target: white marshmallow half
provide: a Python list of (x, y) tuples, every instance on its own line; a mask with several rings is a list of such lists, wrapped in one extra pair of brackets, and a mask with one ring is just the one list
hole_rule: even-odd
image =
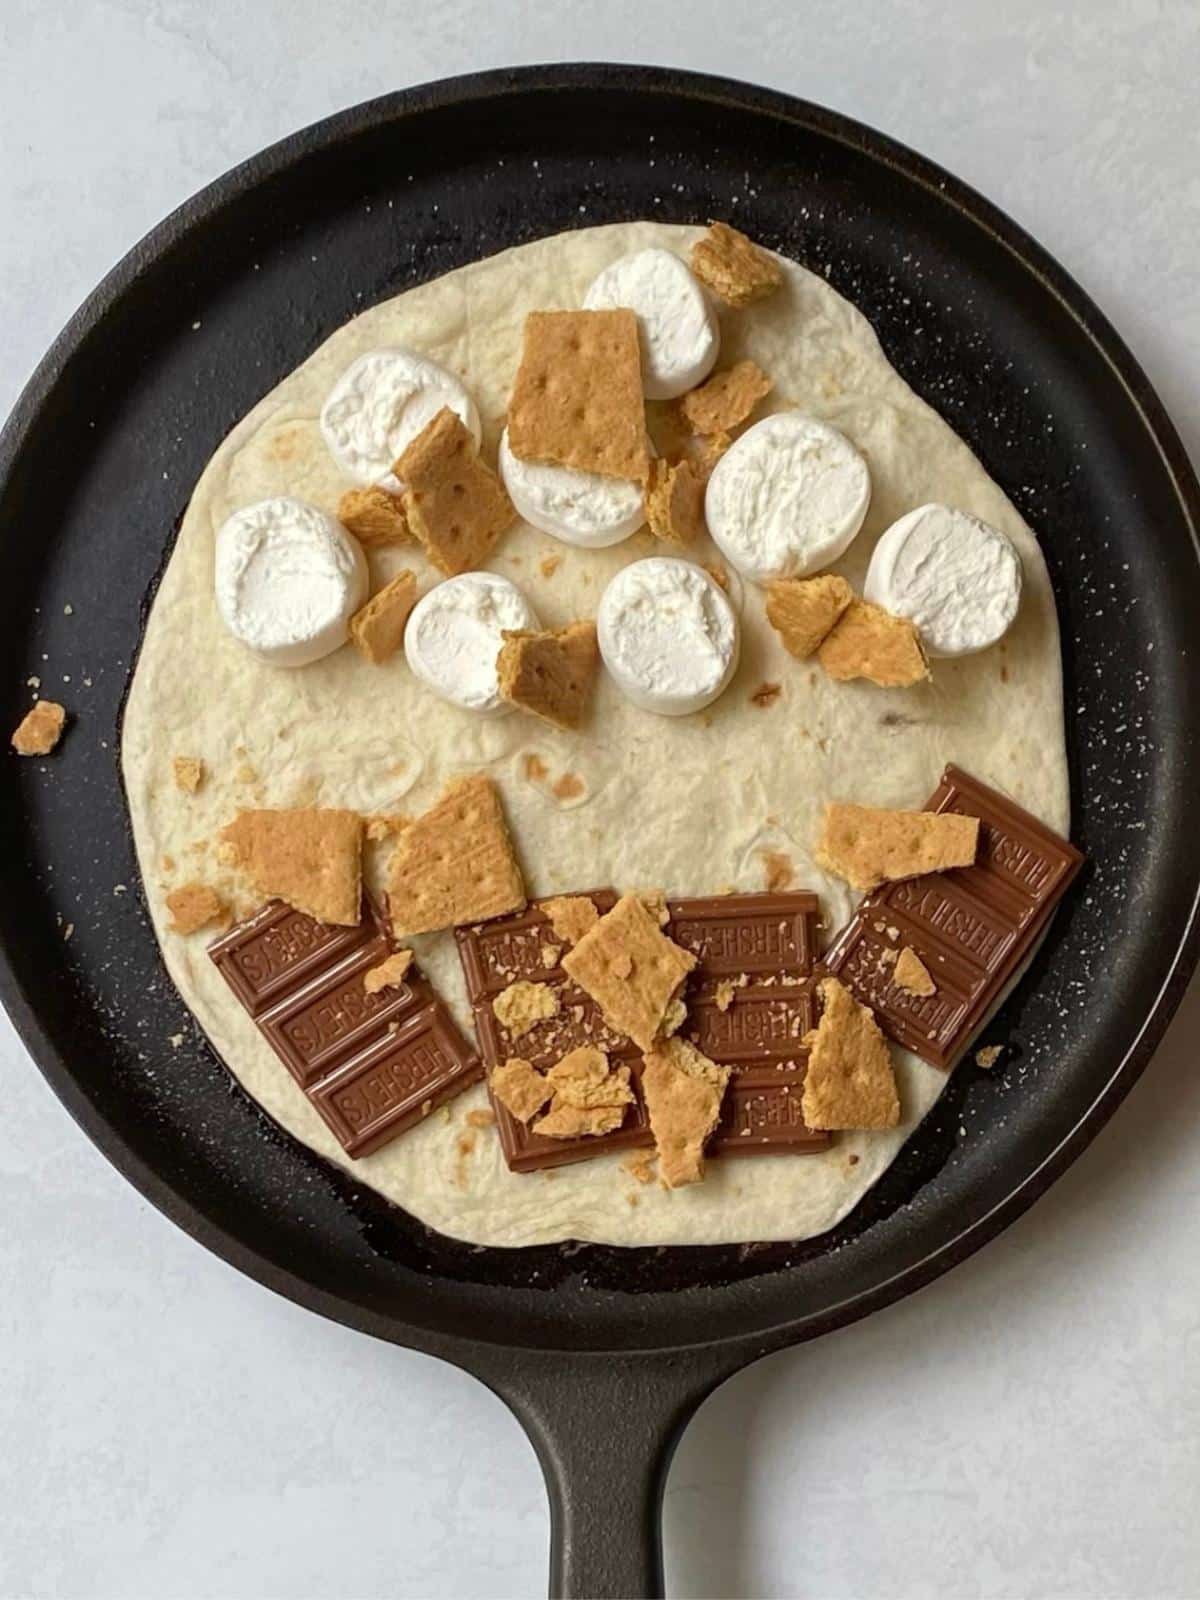
[(245, 507), (231, 515), (217, 533), (215, 552), (215, 590), (219, 613), (232, 635), (257, 655), (276, 666), (299, 667), (331, 653), (347, 640), (349, 619), (365, 600), (368, 586), (367, 562), (356, 540), (333, 518), (306, 502), (279, 496)]
[(511, 453), (507, 427), (501, 437), (498, 456), (501, 475), (508, 493), (518, 513), (533, 526), (569, 544), (583, 548), (605, 548), (626, 539), (646, 521), (642, 485), (564, 466), (523, 460)]
[(732, 444), (713, 469), (706, 491), (705, 512), (709, 532), (728, 560), (746, 577), (761, 583), (779, 577), (802, 577), (821, 570), (841, 557), (861, 528), (871, 498), (870, 476), (865, 460), (839, 431), (796, 410), (772, 415), (753, 425)]
[(438, 584), (418, 602), (408, 618), (404, 638), (405, 655), (412, 672), (443, 699), (466, 709), (486, 714), (512, 709), (500, 697), (497, 664), (505, 630), (537, 629), (541, 624), (524, 594), (505, 577), (485, 571), (470, 571)]
[(666, 249), (648, 248), (618, 259), (596, 277), (584, 298), (585, 310), (632, 309), (638, 317), (644, 394), (647, 399), (662, 400), (678, 397), (700, 383), (711, 372), (719, 353), (720, 338), (717, 318), (700, 284), (683, 261)]
[(677, 558), (651, 557), (629, 564), (609, 583), (601, 599), (597, 618), (598, 644), (606, 668), (626, 697), (641, 709), (663, 715), (685, 715), (703, 709), (724, 691), (736, 670), (739, 652), (739, 623), (728, 598), (718, 584), (699, 566)]
[(481, 438), (480, 420), (473, 400), (457, 377), (432, 361), (399, 347), (372, 351), (357, 359), (341, 376), (324, 403), (320, 418), (321, 430), (329, 450), (343, 470), (361, 485), (381, 483), (393, 489), (401, 487), (392, 470), (397, 459), (443, 407), (449, 407), (472, 433), (477, 446)]
[(1023, 571), (1018, 552), (1008, 536), (967, 513), (934, 502), (920, 507), (894, 522), (879, 539), (870, 562), (864, 586), (865, 597), (889, 611), (910, 618), (917, 626), (928, 654), (945, 658), (977, 652), (997, 642), (1012, 624), (1020, 604)]

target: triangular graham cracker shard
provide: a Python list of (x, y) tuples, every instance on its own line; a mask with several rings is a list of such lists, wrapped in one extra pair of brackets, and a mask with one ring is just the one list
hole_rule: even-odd
[(705, 1143), (717, 1126), (722, 1100), (732, 1069), (716, 1065), (687, 1041), (671, 1038), (661, 1042), (644, 1057), (642, 1087), (650, 1123), (657, 1147), (659, 1176), (668, 1189), (700, 1181), (704, 1174), (703, 1152)]
[(888, 1045), (869, 1007), (858, 1003), (836, 978), (826, 978), (820, 985), (823, 1008), (819, 1025), (803, 1039), (810, 1050), (802, 1097), (803, 1120), (813, 1130), (840, 1130), (896, 1127), (900, 1113), (898, 1094)]
[(296, 910), (329, 925), (356, 925), (360, 919), (363, 822), (357, 813), (342, 809), (298, 808), (293, 809), (241, 811), (220, 837), (231, 849), (235, 863), (263, 895), (281, 899)]
[(526, 893), (495, 786), (489, 778), (478, 773), (451, 784), (432, 808), (410, 823), (399, 836), (389, 869), (389, 908), (395, 937), (400, 938), (485, 920), (524, 908)]

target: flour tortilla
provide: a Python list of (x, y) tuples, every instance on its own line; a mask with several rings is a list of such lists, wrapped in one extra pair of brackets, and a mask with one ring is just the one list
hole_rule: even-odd
[[(883, 806), (920, 807), (951, 759), (1066, 832), (1068, 797), (1057, 622), (1046, 568), (1035, 537), (967, 448), (890, 367), (868, 322), (824, 281), (787, 260), (782, 291), (746, 311), (723, 311), (721, 365), (750, 356), (775, 380), (767, 410), (798, 406), (840, 427), (869, 459), (874, 492), (865, 528), (836, 569), (860, 589), (875, 539), (900, 514), (933, 499), (959, 507), (1006, 531), (1020, 549), (1026, 582), (1018, 620), (1002, 644), (975, 657), (936, 662), (931, 684), (904, 691), (837, 683), (787, 656), (765, 619), (761, 591), (733, 582), (744, 631), (739, 672), (719, 703), (702, 715), (668, 720), (639, 711), (602, 680), (591, 725), (578, 734), (559, 732), (519, 712), (486, 719), (439, 702), (398, 659), (376, 668), (350, 647), (301, 670), (272, 669), (247, 653), (222, 628), (213, 598), (213, 536), (232, 510), (269, 495), (289, 493), (333, 510), (345, 485), (322, 442), (316, 417), (333, 381), (360, 354), (383, 345), (404, 344), (460, 373), (480, 407), (488, 459), (493, 459), (528, 311), (579, 305), (594, 274), (623, 253), (655, 244), (685, 254), (700, 230), (645, 222), (583, 230), (537, 241), (459, 270), (369, 310), (337, 332), (231, 431), (198, 483), (150, 617), (126, 712), (122, 755), (134, 832), (154, 925), (173, 981), (233, 1073), (280, 1125), (436, 1230), (480, 1245), (519, 1246), (574, 1239), (633, 1246), (802, 1239), (834, 1226), (881, 1175), (945, 1084), (945, 1076), (904, 1051), (894, 1052), (904, 1120), (896, 1130), (842, 1135), (820, 1156), (711, 1161), (704, 1183), (674, 1193), (636, 1183), (616, 1155), (525, 1177), (507, 1172), (494, 1131), (466, 1121), (487, 1102), (481, 1085), (368, 1159), (350, 1163), (210, 963), (204, 934), (185, 939), (169, 932), (165, 893), (194, 877), (249, 900), (216, 859), (216, 834), (240, 806), (313, 804), (416, 813), (456, 774), (486, 770), (499, 785), (533, 896), (608, 884), (689, 894), (764, 887), (768, 851), (794, 862), (794, 885), (820, 891), (826, 939), (851, 912), (852, 892), (817, 869), (810, 852), (824, 802), (836, 798)], [(505, 536), (488, 565), (523, 586), (547, 626), (594, 614), (604, 585), (626, 562), (663, 550), (645, 530), (609, 551), (572, 550), (522, 523)], [(420, 960), (469, 1030), (469, 1012), (452, 937), (416, 940)], [(412, 547), (370, 555), (375, 586), (403, 566), (416, 566), (425, 588), (437, 577)], [(171, 768), (176, 755), (201, 756), (210, 776), (195, 797), (175, 788)], [(764, 708), (750, 698), (765, 681), (783, 685), (782, 695)], [(569, 773), (585, 792), (556, 798), (553, 784)], [(549, 578), (538, 567), (548, 553), (561, 559)]]

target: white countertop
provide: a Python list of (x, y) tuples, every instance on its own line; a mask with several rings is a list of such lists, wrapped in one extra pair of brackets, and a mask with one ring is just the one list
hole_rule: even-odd
[[(1195, 154), (1200, 11), (1190, 0), (924, 0), (717, 0), (609, 0), (593, 7), (553, 0), (349, 0), (2, 0), (0, 37), (0, 409), (7, 409), (45, 347), (98, 278), (138, 237), (191, 192), (270, 141), (337, 108), (396, 87), (494, 64), (552, 59), (629, 59), (687, 66), (759, 81), (846, 110), (943, 162), (1025, 224), (1096, 297), (1148, 369), (1195, 456), (1200, 437), (1195, 371), (1200, 362), (1200, 171)], [(760, 1364), (713, 1397), (688, 1432), (671, 1473), (666, 1510), (667, 1579), (672, 1596), (1188, 1598), (1200, 1592), (1197, 1437), (1200, 1432), (1200, 1072), (1200, 990), (1195, 987), (1150, 1070), (1114, 1123), (1035, 1210), (950, 1277), (862, 1325)], [(536, 1458), (499, 1400), (448, 1366), (359, 1336), (284, 1303), (198, 1248), (129, 1189), (69, 1121), (0, 1019), (0, 1596), (102, 1600), (233, 1600), (538, 1595), (544, 1591), (548, 1517)]]

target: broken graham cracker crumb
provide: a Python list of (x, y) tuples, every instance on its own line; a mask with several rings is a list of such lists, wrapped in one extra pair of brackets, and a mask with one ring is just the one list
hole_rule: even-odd
[(704, 236), (692, 246), (691, 263), (694, 273), (722, 300), (735, 307), (745, 307), (765, 297), (779, 287), (783, 280), (782, 270), (769, 254), (753, 243), (746, 235), (722, 222), (713, 222)]
[(189, 935), (225, 918), (227, 911), (226, 904), (212, 888), (193, 881), (176, 889), (167, 895), (166, 904), (172, 916), (170, 931), (183, 935)]
[(703, 1146), (717, 1125), (723, 1097), (732, 1069), (716, 1065), (688, 1042), (674, 1038), (663, 1041), (644, 1056), (642, 1087), (651, 1129), (657, 1148), (659, 1177), (669, 1190), (702, 1180), (704, 1172)]
[(899, 953), (892, 979), (896, 987), (912, 995), (924, 998), (936, 994), (936, 985), (927, 967), (912, 947), (906, 945)]
[(184, 793), (196, 794), (204, 782), (206, 774), (205, 764), (200, 758), (178, 756), (173, 759), (172, 767), (175, 786)]
[(690, 543), (704, 531), (704, 479), (688, 459), (672, 464), (661, 458), (656, 458), (650, 464), (645, 504), (647, 520), (652, 533), (661, 540), (678, 545)]
[(562, 947), (551, 944), (541, 945), (539, 953), (541, 961), (544, 968), (551, 970), (557, 966), (562, 952)]
[(643, 483), (649, 469), (636, 313), (629, 309), (605, 311), (531, 312), (525, 320), (522, 357), (508, 406), (509, 445), (514, 455), (522, 460), (543, 461)]
[(503, 643), (496, 661), (501, 697), (560, 728), (575, 730), (583, 723), (593, 688), (599, 659), (594, 621), (576, 621), (554, 631), (504, 630)]
[(557, 1016), (560, 1008), (557, 991), (548, 984), (521, 980), (511, 984), (494, 998), (493, 1005), (494, 1016), (514, 1042), (528, 1032), (540, 1022)]
[(474, 437), (454, 412), (444, 406), (397, 460), (394, 472), (406, 486), (403, 501), (409, 525), (433, 564), (448, 577), (481, 566), (499, 537), (516, 519), (516, 513), (497, 475), (479, 457)]
[(715, 435), (729, 432), (747, 419), (757, 405), (772, 390), (772, 381), (754, 361), (746, 359), (725, 370), (715, 373), (705, 382), (682, 397), (679, 404), (681, 414), (694, 432), (703, 435)]
[(351, 618), (349, 628), (351, 639), (362, 654), (372, 664), (381, 665), (390, 659), (401, 646), (408, 617), (417, 599), (418, 589), (416, 575), (406, 568), (396, 575)]
[(855, 598), (817, 649), (817, 658), (828, 675), (840, 682), (863, 677), (881, 687), (908, 687), (928, 679), (930, 672), (917, 628), (910, 619), (893, 615), (877, 605)]
[(838, 575), (827, 574), (809, 579), (786, 578), (776, 579), (767, 584), (765, 609), (768, 620), (791, 655), (800, 661), (810, 658), (826, 638), (855, 598), (848, 582)]
[(366, 837), (369, 841), (378, 842), (384, 841), (398, 833), (408, 824), (409, 819), (404, 814), (374, 813), (365, 817), (365, 827)]
[(762, 708), (770, 707), (782, 695), (782, 685), (777, 682), (764, 682), (749, 696), (751, 703)]
[(362, 985), (367, 994), (375, 994), (386, 988), (398, 987), (403, 983), (414, 958), (414, 952), (409, 949), (402, 949), (389, 956), (381, 963), (365, 972)]
[(747, 974), (742, 973), (735, 979), (723, 979), (719, 981), (715, 989), (714, 998), (718, 1010), (723, 1012), (728, 1010), (736, 994), (737, 989), (748, 985), (749, 979)]
[(644, 1185), (649, 1184), (653, 1178), (653, 1155), (647, 1151), (642, 1150), (633, 1152), (622, 1164), (622, 1170), (628, 1174), (638, 1183)]
[(975, 1052), (974, 1059), (977, 1065), (984, 1070), (990, 1070), (999, 1058), (1003, 1051), (1003, 1045), (994, 1045), (980, 1048)]
[(599, 921), (599, 914), (593, 901), (586, 896), (561, 896), (541, 901), (539, 908), (548, 919), (555, 935), (569, 946), (576, 944)]
[(802, 1116), (809, 1128), (825, 1131), (895, 1127), (900, 1120), (899, 1100), (889, 1048), (870, 1008), (857, 1002), (836, 978), (825, 978), (820, 985), (823, 1008), (818, 1026), (804, 1037), (810, 1052), (802, 1096)]
[(473, 1128), (482, 1128), (494, 1126), (496, 1120), (495, 1113), (489, 1108), (477, 1108), (467, 1112), (465, 1118), (467, 1125)]
[(58, 744), (65, 726), (66, 710), (58, 703), (39, 699), (22, 720), (12, 735), (11, 742), (12, 748), (21, 756), (41, 756), (50, 754)]
[(553, 1091), (545, 1077), (523, 1058), (510, 1058), (493, 1069), (489, 1080), (492, 1094), (519, 1122), (526, 1123), (551, 1099)]
[(357, 925), (361, 914), (361, 862), (364, 828), (359, 814), (343, 809), (296, 808), (275, 810), (243, 810), (220, 834), (223, 844), (230, 847), (231, 863), (242, 870), (261, 894), (282, 899), (294, 909), (330, 925)]
[(339, 522), (367, 549), (412, 542), (413, 536), (401, 498), (378, 485), (351, 489), (345, 492), (339, 501), (336, 514)]
[(634, 1095), (630, 1086), (630, 1070), (627, 1063), (612, 1067), (605, 1052), (597, 1047), (584, 1045), (571, 1051), (550, 1068), (546, 1076), (555, 1093), (552, 1110), (566, 1104), (582, 1109), (622, 1106), (634, 1103)]
[(813, 852), (819, 865), (863, 891), (887, 882), (973, 864), (978, 848), (979, 819), (948, 812), (898, 811), (836, 803), (826, 805), (822, 832)]
[(638, 896), (626, 893), (575, 945), (563, 959), (563, 969), (598, 1004), (606, 1022), (617, 1032), (626, 1034), (644, 1050), (651, 1049), (670, 1005), (685, 977), (696, 964), (696, 958), (665, 936)]
[(481, 773), (452, 782), (432, 808), (408, 824), (399, 836), (389, 867), (389, 908), (395, 936), (402, 937), (485, 920), (525, 907), (525, 889), (494, 783)]
[(593, 1107), (581, 1107), (573, 1105), (556, 1096), (550, 1111), (533, 1124), (532, 1131), (544, 1137), (568, 1139), (590, 1136), (600, 1136), (615, 1131), (623, 1124), (626, 1109), (624, 1105), (605, 1105)]

